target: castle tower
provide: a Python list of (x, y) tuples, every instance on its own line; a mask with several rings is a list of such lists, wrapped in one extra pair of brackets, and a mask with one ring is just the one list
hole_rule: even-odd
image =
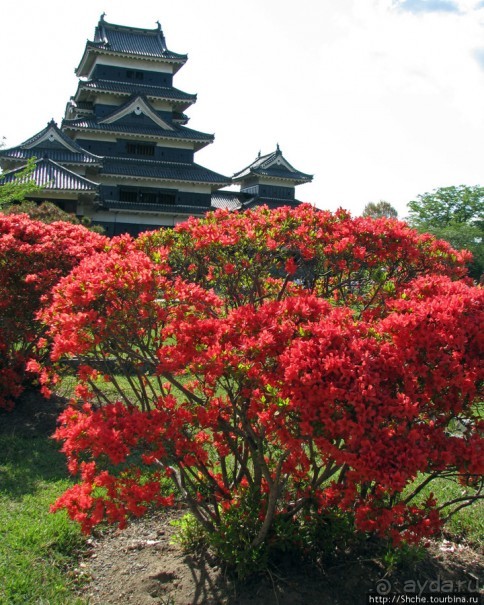
[[(0, 178), (0, 183), (12, 181), (30, 158), (36, 158), (31, 178), (42, 188), (31, 195), (31, 199), (53, 201), (65, 210), (91, 219), (93, 223), (103, 226), (108, 236), (127, 232), (135, 235), (146, 230), (173, 226), (191, 216), (202, 216), (211, 209), (222, 208), (237, 211), (263, 204), (273, 207), (299, 204), (295, 197), (295, 186), (312, 181), (312, 176), (298, 171), (285, 159), (278, 145), (274, 152), (259, 156), (231, 179), (195, 163), (195, 153), (214, 141), (214, 135), (187, 128), (188, 116), (184, 113), (196, 100), (196, 96), (173, 87), (174, 77), (187, 61), (187, 56), (169, 51), (159, 21), (155, 30), (109, 24), (102, 15), (95, 29), (93, 41), (88, 40), (76, 71), (79, 81), (76, 92), (68, 102), (60, 129), (53, 120), (42, 130), (19, 146), (0, 150), (0, 165), (6, 172)], [(220, 190), (226, 185), (240, 184), (240, 191)]]
[(185, 127), (189, 119), (183, 112), (196, 101), (196, 95), (186, 93), (172, 86), (174, 75), (187, 62), (187, 56), (168, 50), (160, 24), (153, 30), (116, 25), (105, 22), (103, 14), (96, 28), (93, 41), (88, 41), (76, 72), (80, 80), (77, 91), (67, 106), (61, 129), (87, 152), (103, 157), (98, 177), (100, 198), (94, 209), (82, 208), (81, 213), (91, 214), (93, 221), (103, 226), (109, 235), (127, 231), (133, 234), (159, 226), (172, 226), (190, 216), (202, 216), (211, 207), (211, 192), (229, 183), (229, 178), (195, 164), (194, 153), (214, 141), (214, 136)]

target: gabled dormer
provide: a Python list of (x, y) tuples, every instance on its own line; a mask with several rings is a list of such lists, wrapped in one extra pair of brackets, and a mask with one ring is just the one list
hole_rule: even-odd
[(48, 158), (56, 162), (60, 162), (64, 165), (83, 167), (100, 167), (102, 158), (87, 151), (60, 130), (55, 121), (51, 120), (44, 129), (19, 145), (12, 148), (0, 150), (0, 163), (5, 170), (12, 170), (24, 165), (28, 159), (33, 157), (38, 158)]
[(159, 116), (144, 97), (140, 96), (136, 96), (120, 107), (105, 117), (99, 120), (99, 124), (116, 124), (119, 126), (133, 126), (158, 127), (164, 130), (170, 131), (174, 130), (173, 126)]

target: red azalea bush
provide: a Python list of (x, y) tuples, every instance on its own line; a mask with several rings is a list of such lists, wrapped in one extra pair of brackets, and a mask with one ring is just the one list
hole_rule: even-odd
[(209, 214), (205, 220), (190, 219), (173, 230), (164, 230), (140, 236), (138, 245), (156, 261), (161, 256), (166, 257), (173, 274), (200, 285), (205, 289), (214, 289), (221, 297), (227, 309), (246, 304), (258, 305), (266, 299), (288, 295), (287, 288), (295, 295), (298, 285), (319, 297), (362, 311), (370, 308), (377, 312), (388, 296), (393, 295), (413, 277), (431, 273), (446, 275), (454, 279), (465, 276), (467, 271), (465, 265), (471, 255), (465, 251), (456, 251), (447, 243), (427, 234), (419, 234), (405, 223), (392, 219), (351, 218), (347, 211), (318, 211), (305, 203), (295, 209), (281, 208), (271, 211), (264, 209), (242, 214), (219, 211)]
[(61, 277), (65, 275), (87, 255), (104, 248), (107, 239), (80, 226), (62, 222), (46, 224), (32, 220), (26, 215), (0, 215), (0, 406), (8, 409), (12, 407), (14, 398), (22, 392), (26, 375), (26, 362), (38, 355), (37, 343), (44, 330), (42, 324), (36, 320), (35, 315), (42, 303), (49, 301), (49, 292)]
[[(62, 416), (56, 437), (62, 441), (71, 472), (80, 474), (82, 480), (59, 499), (54, 508), (66, 508), (87, 532), (104, 519), (124, 525), (129, 515), (141, 515), (152, 505), (168, 505), (178, 498), (186, 502), (207, 540), (229, 561), (238, 565), (282, 540), (280, 531), (302, 537), (304, 525), (342, 513), (351, 518), (356, 530), (391, 539), (394, 543), (415, 542), (436, 533), (447, 514), (478, 497), (483, 469), (482, 424), (475, 409), (483, 379), (481, 326), (484, 312), (484, 291), (459, 280), (466, 258), (432, 237), (420, 235), (394, 219), (353, 219), (342, 210), (334, 215), (304, 206), (294, 209), (259, 209), (238, 215), (219, 212), (179, 225), (175, 230), (115, 239), (107, 252), (88, 257), (55, 287), (51, 305), (41, 313), (52, 342), (53, 368), (67, 358), (82, 355), (76, 398)], [(421, 488), (439, 476), (455, 476), (476, 492), (452, 503), (437, 503), (432, 496), (419, 502)], [(108, 382), (117, 395), (107, 395), (102, 382)]]

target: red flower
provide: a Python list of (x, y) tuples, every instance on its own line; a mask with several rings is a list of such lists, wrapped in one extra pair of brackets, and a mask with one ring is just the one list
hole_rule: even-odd
[(285, 266), (285, 270), (289, 275), (293, 275), (297, 270), (297, 264), (295, 260), (291, 257), (286, 261)]

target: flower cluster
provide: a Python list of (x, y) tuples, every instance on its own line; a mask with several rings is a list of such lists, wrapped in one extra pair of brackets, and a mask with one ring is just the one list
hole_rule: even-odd
[(62, 222), (56, 222), (49, 225), (29, 219), (27, 215), (0, 215), (0, 407), (11, 408), (13, 399), (21, 393), (26, 376), (26, 362), (31, 358), (36, 358), (38, 353), (38, 340), (44, 330), (41, 323), (37, 321), (35, 316), (41, 305), (49, 301), (49, 292), (56, 283), (87, 255), (96, 250), (101, 250), (106, 244), (106, 238), (81, 226)]
[(344, 209), (334, 213), (316, 210), (310, 205), (304, 204), (294, 209), (284, 207), (273, 210), (263, 207), (239, 214), (221, 210), (211, 213), (204, 220), (191, 219), (171, 230), (146, 233), (137, 244), (155, 260), (163, 252), (173, 272), (208, 289), (213, 289), (222, 296), (225, 305), (232, 307), (244, 304), (258, 304), (269, 297), (276, 298), (297, 294), (299, 286), (336, 303), (364, 310), (379, 308), (388, 296), (395, 295), (408, 280), (419, 275), (434, 273), (455, 278), (465, 276), (469, 252), (453, 250), (447, 242), (437, 240), (431, 236), (419, 234), (402, 222), (392, 219), (352, 218)]

